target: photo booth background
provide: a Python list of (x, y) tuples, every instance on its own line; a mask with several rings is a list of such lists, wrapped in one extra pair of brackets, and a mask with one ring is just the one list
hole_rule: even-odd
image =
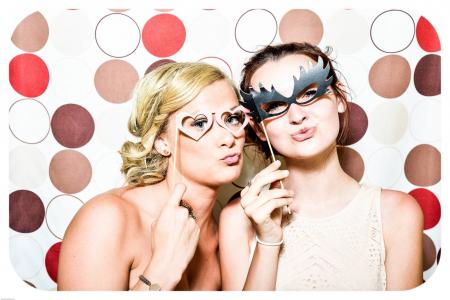
[[(131, 91), (138, 79), (161, 64), (174, 61), (202, 61), (218, 66), (238, 84), (243, 63), (256, 51), (269, 44), (296, 41), (306, 41), (323, 47), (332, 46), (337, 69), (342, 73), (341, 80), (348, 84), (352, 93), (350, 135), (345, 146), (339, 148), (340, 160), (346, 172), (361, 182), (408, 192), (419, 202), (424, 214), (424, 280), (428, 280), (438, 264), (441, 250), (440, 213), (441, 67), (440, 42), (431, 20), (417, 12), (405, 10), (313, 10), (279, 7), (275, 9), (171, 10), (56, 10), (24, 11), (11, 35), (11, 45), (17, 55), (10, 58), (9, 125), (10, 129), (9, 158), (10, 179), (9, 192), (10, 260), (19, 277), (31, 286), (47, 290), (56, 290), (58, 258), (61, 242), (66, 228), (79, 208), (95, 195), (125, 183), (120, 173), (121, 159), (117, 151), (126, 140), (134, 138), (127, 132), (127, 120), (132, 106)], [(249, 146), (242, 175), (235, 183), (222, 188), (214, 212), (215, 218), (226, 203), (262, 165)]]

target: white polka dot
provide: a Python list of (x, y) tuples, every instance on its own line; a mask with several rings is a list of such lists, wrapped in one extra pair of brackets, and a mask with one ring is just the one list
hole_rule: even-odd
[(128, 139), (130, 135), (128, 132), (128, 120), (131, 113), (131, 108), (130, 110), (128, 105), (127, 107), (114, 107), (109, 109), (105, 111), (98, 117), (96, 125), (97, 125), (95, 136), (106, 146), (112, 150), (116, 151), (120, 149), (124, 142)]
[(351, 92), (354, 97), (358, 97), (361, 93), (367, 86), (367, 76), (368, 72), (367, 68), (364, 63), (357, 58), (353, 56), (340, 56), (337, 61), (336, 67), (339, 80), (342, 80), (345, 86), (349, 88), (348, 92)]
[(93, 27), (88, 17), (80, 10), (65, 10), (56, 16), (50, 29), (50, 37), (56, 49), (66, 55), (74, 56), (80, 54), (89, 48), (94, 40), (94, 32)]
[(385, 188), (391, 187), (395, 185), (399, 179), (402, 173), (403, 169), (403, 159), (401, 154), (396, 148), (386, 147), (378, 150), (369, 157), (369, 161), (367, 165), (366, 174), (368, 174), (368, 177), (371, 184), (381, 186)]
[(18, 139), (23, 142), (32, 144), (39, 143), (47, 137), (50, 129), (50, 116), (44, 105), (39, 101), (32, 99), (23, 99), (16, 102), (10, 107), (9, 116), (9, 126), (12, 134)]
[(235, 32), (235, 37), (238, 44), (244, 51), (251, 52), (255, 52), (272, 43), (276, 36), (278, 28), (277, 27), (277, 22), (274, 16), (269, 11), (262, 9), (251, 9), (241, 16), (236, 25)]
[(85, 100), (85, 99), (93, 89), (94, 85), (94, 73), (84, 61), (77, 59), (67, 58), (69, 59), (63, 59), (55, 63), (51, 68), (51, 74), (50, 87), (54, 90), (56, 95), (65, 101), (68, 100), (78, 102)]
[(428, 99), (420, 102), (414, 107), (411, 116), (411, 122), (410, 129), (413, 136), (419, 140), (425, 142), (433, 142), (439, 140), (441, 137), (441, 113), (442, 109), (441, 102), (436, 100), (428, 100)]
[(26, 145), (27, 146), (19, 146), (11, 150), (9, 156), (9, 177), (12, 182), (20, 188), (30, 189), (38, 187), (46, 181), (48, 170), (48, 164), (45, 157), (41, 151), (35, 147)]
[(125, 57), (133, 53), (138, 47), (140, 40), (140, 29), (134, 20), (125, 14), (118, 13), (114, 13), (106, 16), (101, 19), (98, 24), (95, 32), (97, 43), (100, 49), (108, 55), (113, 57), (120, 58)]
[(340, 10), (331, 16), (328, 21), (327, 28), (327, 32), (329, 44), (338, 52), (349, 54), (353, 53), (363, 48), (367, 43), (369, 39), (368, 30), (369, 32), (369, 26), (367, 20), (354, 10), (349, 10)]
[(102, 156), (96, 163), (93, 172), (93, 180), (100, 191), (101, 190), (106, 190), (110, 189), (114, 187), (120, 187), (125, 183), (125, 178), (120, 171), (122, 164), (122, 160), (120, 154), (116, 152), (112, 152)]
[(11, 263), (20, 278), (24, 280), (32, 278), (40, 272), (44, 265), (44, 253), (39, 243), (35, 240), (29, 236), (25, 235), (16, 235), (9, 238), (9, 250)]
[(191, 29), (187, 32), (188, 36), (187, 39), (191, 44), (197, 55), (201, 56), (214, 54), (224, 50), (228, 44), (232, 36), (232, 31), (231, 26), (227, 18), (225, 18), (219, 11), (214, 10), (212, 11), (201, 11), (201, 14), (196, 16), (188, 28)]
[(199, 60), (199, 61), (212, 65), (218, 68), (225, 74), (230, 78), (232, 78), (232, 73), (230, 65), (227, 62), (220, 58), (216, 57), (206, 57)]
[(398, 101), (389, 100), (389, 101), (380, 104), (371, 112), (369, 119), (369, 125), (371, 133), (380, 143), (387, 144), (393, 144), (400, 140), (407, 128), (408, 124), (408, 112), (403, 104)]
[(65, 232), (69, 224), (78, 210), (82, 207), (83, 203), (81, 200), (71, 195), (61, 195), (52, 199), (49, 203), (46, 209), (46, 222), (49, 229), (52, 234), (56, 237), (62, 240)]
[(399, 52), (407, 48), (411, 43), (414, 37), (415, 31), (415, 26), (414, 21), (408, 13), (398, 10), (389, 10), (377, 16), (373, 22), (371, 29), (371, 35), (373, 42), (378, 49), (385, 52), (392, 53)]

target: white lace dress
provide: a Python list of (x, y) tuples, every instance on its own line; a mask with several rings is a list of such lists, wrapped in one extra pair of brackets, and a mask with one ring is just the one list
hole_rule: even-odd
[[(354, 199), (336, 214), (325, 218), (313, 218), (295, 217), (284, 228), (284, 243), (280, 252), (276, 286), (277, 290), (386, 290), (385, 255), (380, 208), (380, 202), (381, 188), (362, 185)], [(252, 243), (251, 255), (253, 255), (255, 243)]]

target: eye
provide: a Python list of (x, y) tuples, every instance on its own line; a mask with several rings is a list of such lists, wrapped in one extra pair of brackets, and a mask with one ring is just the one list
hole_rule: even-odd
[(231, 115), (227, 117), (225, 121), (227, 124), (234, 125), (238, 125), (242, 123), (242, 115), (240, 114), (231, 114)]
[(199, 129), (204, 129), (207, 123), (207, 119), (203, 118), (202, 119), (198, 119), (194, 120), (191, 124), (191, 126)]
[(282, 112), (286, 109), (287, 105), (287, 103), (285, 102), (277, 101), (273, 101), (271, 102), (262, 104), (261, 107), (266, 113), (273, 114)]
[(317, 88), (312, 88), (308, 90), (299, 97), (300, 103), (308, 101), (313, 98), (316, 94), (317, 92)]

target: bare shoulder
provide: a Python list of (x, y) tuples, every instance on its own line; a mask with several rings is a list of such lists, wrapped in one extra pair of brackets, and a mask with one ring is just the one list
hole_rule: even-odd
[(229, 202), (222, 210), (220, 216), (219, 226), (222, 230), (233, 231), (237, 230), (238, 232), (251, 234), (253, 229), (251, 222), (245, 214), (240, 204), (240, 197), (238, 197)]
[(111, 192), (107, 192), (96, 196), (82, 206), (73, 219), (68, 228), (64, 237), (64, 240), (81, 236), (85, 238), (99, 239), (109, 237), (113, 237), (119, 240), (125, 239), (127, 233), (133, 226), (137, 219), (137, 210), (129, 203), (116, 194)]
[(410, 234), (417, 234), (423, 230), (423, 214), (421, 209), (415, 198), (408, 194), (400, 191), (383, 189), (381, 193), (381, 205), (382, 219), (384, 230), (388, 238), (390, 237), (394, 238), (399, 235)]

